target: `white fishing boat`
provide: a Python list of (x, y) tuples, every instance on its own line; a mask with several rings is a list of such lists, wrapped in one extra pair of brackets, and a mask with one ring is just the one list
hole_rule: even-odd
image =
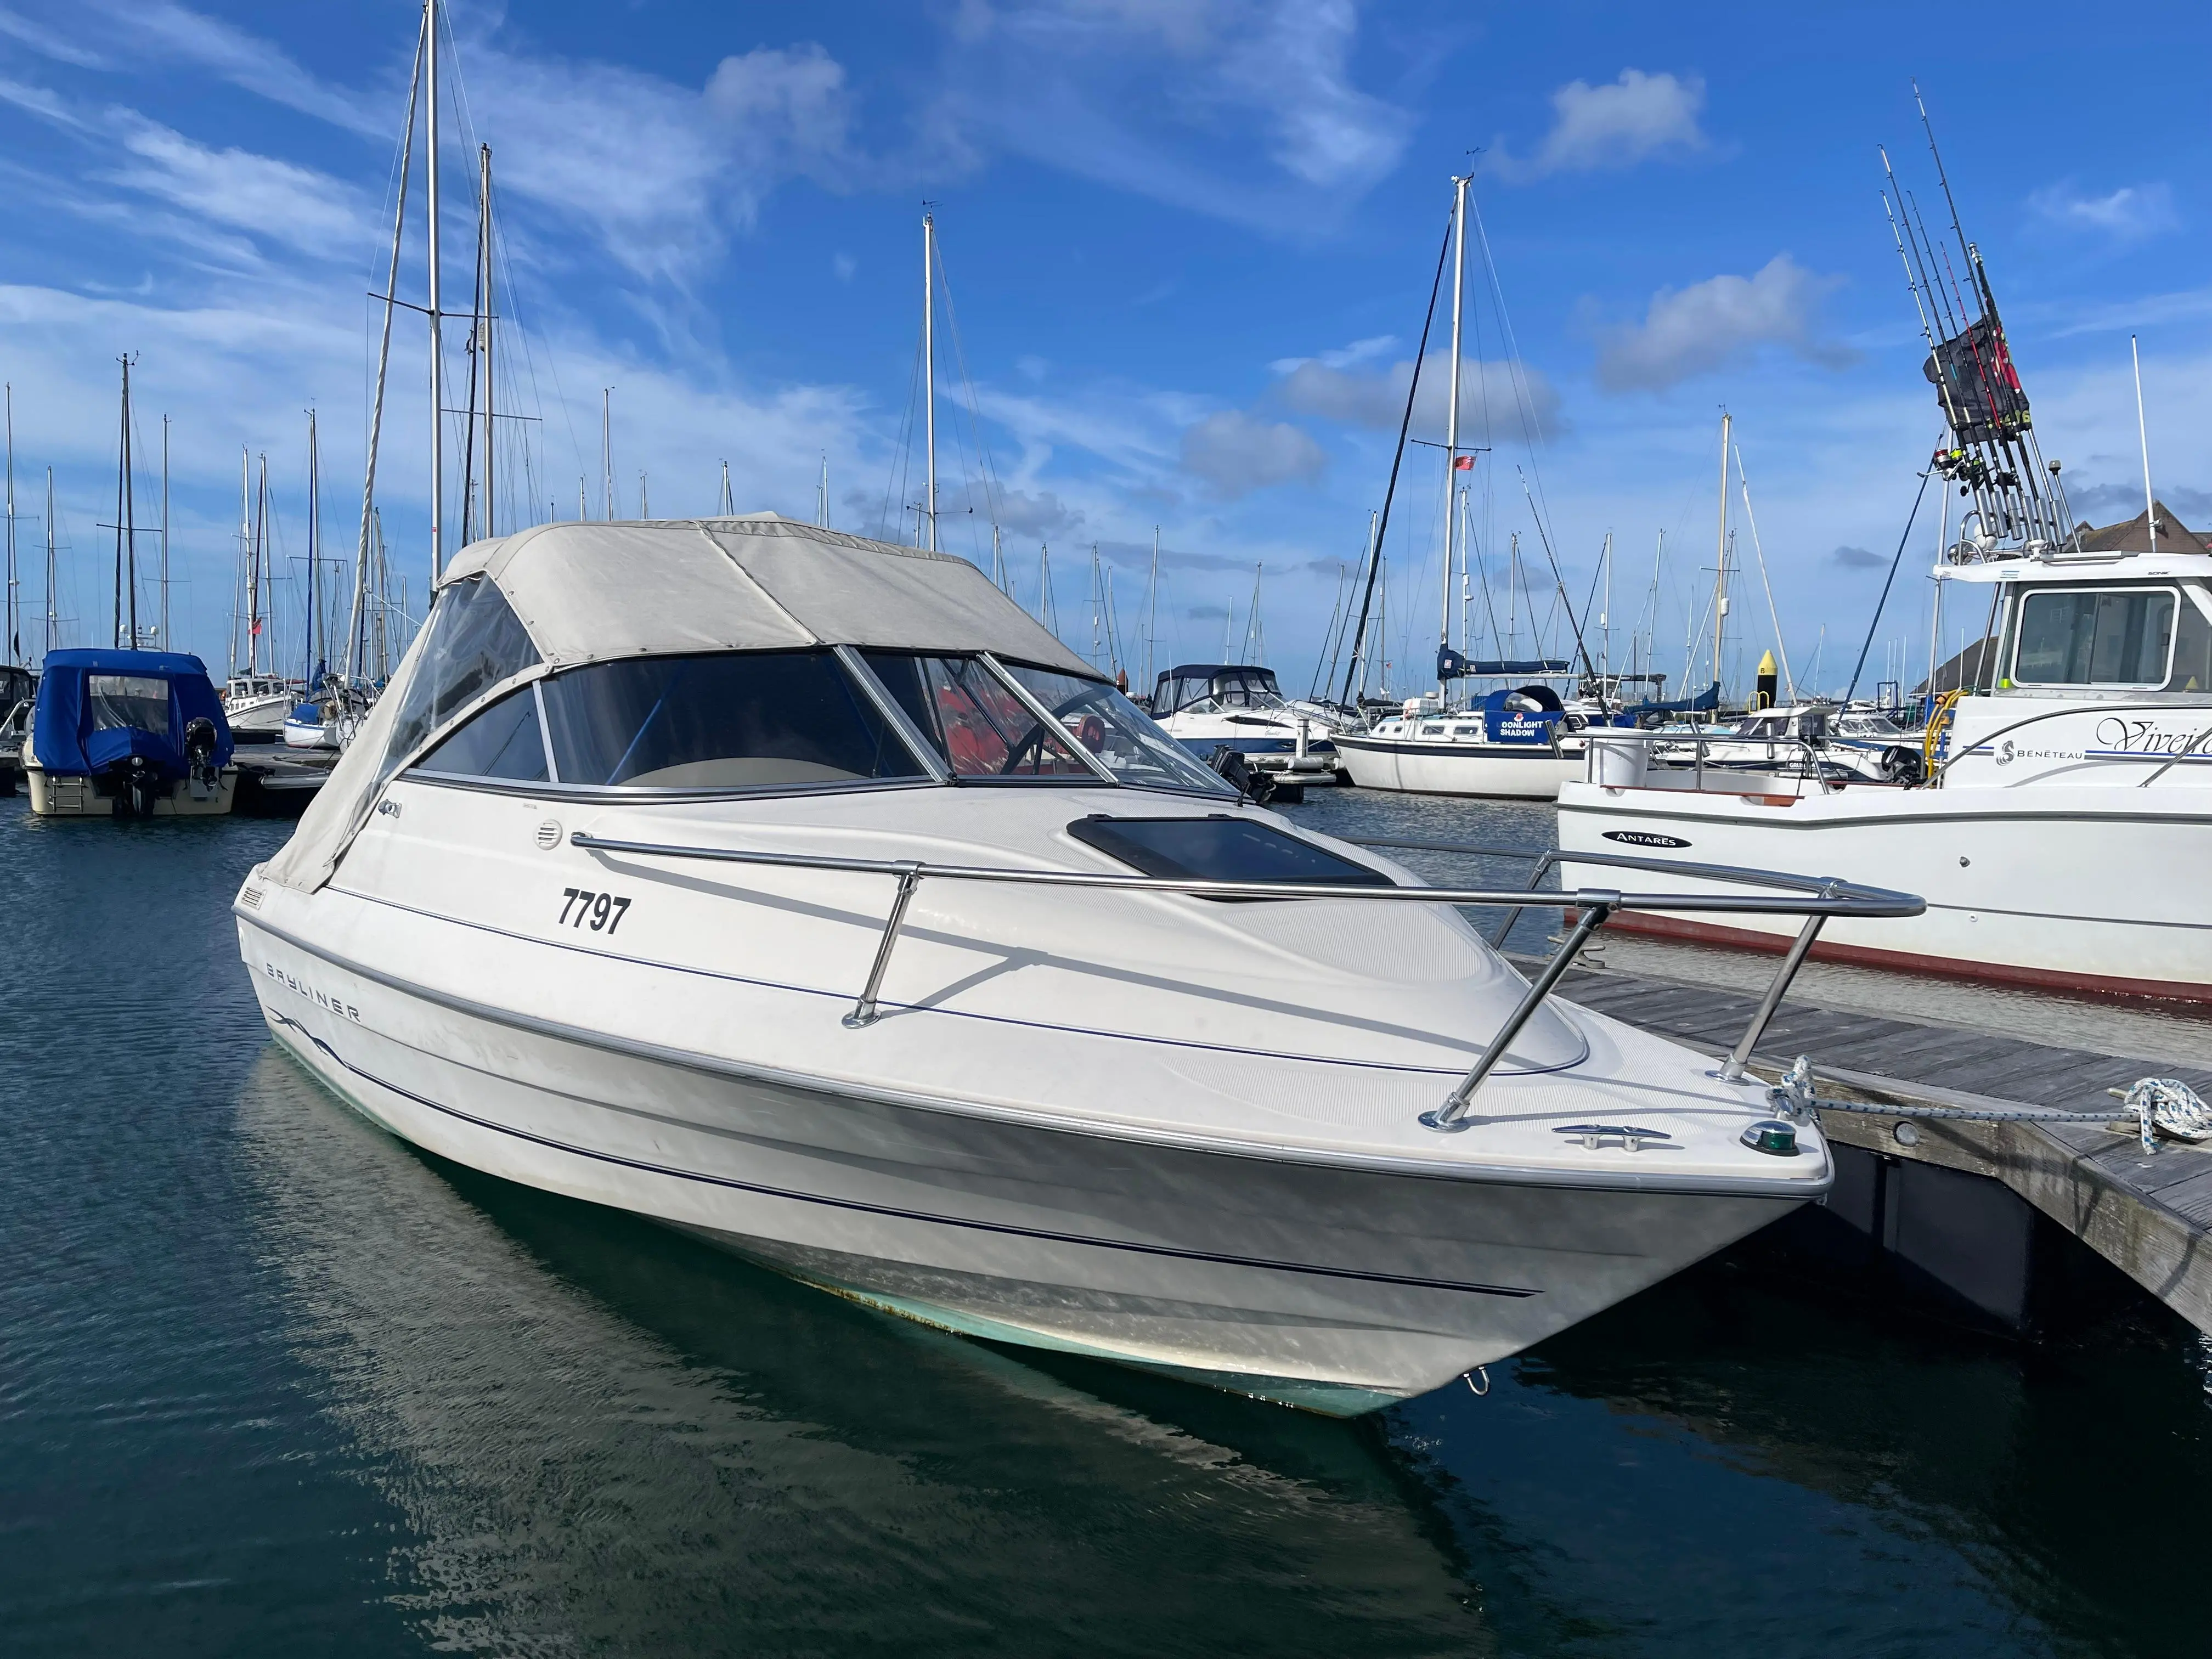
[[(1972, 321), (1940, 340), (1930, 328), (1929, 369), (1952, 434), (1931, 470), (1972, 500), (1966, 526), (1935, 568), (1940, 589), (1960, 589), (1968, 614), (1996, 624), (1971, 690), (1948, 701), (1923, 749), (1930, 763), (1924, 783), (1862, 783), (1794, 772), (1690, 774), (1652, 764), (1650, 734), (1597, 733), (1585, 776), (1559, 792), (1559, 836), (1569, 854), (1646, 849), (1717, 864), (1768, 864), (1911, 889), (1928, 900), (1923, 915), (1876, 929), (1843, 920), (1817, 929), (1819, 954), (1911, 970), (2060, 988), (2212, 1000), (2212, 886), (2197, 875), (2212, 858), (2212, 550), (2150, 497), (2147, 444), (2144, 514), (2097, 531), (2073, 522), (2054, 465), (2044, 464), (1979, 252), (1960, 235), (1957, 251), (1980, 309)], [(1778, 928), (1767, 920), (1661, 915), (1626, 918), (1621, 924), (1729, 942), (1776, 945)], [(1940, 317), (1919, 274), (1930, 262), (1916, 249), (1906, 267), (1917, 297)], [(1589, 872), (1569, 860), (1566, 879)]]
[(1283, 697), (1274, 671), (1252, 665), (1181, 665), (1159, 674), (1152, 700), (1152, 714), (1163, 729), (1201, 758), (1223, 747), (1243, 755), (1249, 766), (1293, 784), (1334, 784), (1339, 762), (1334, 741), (1334, 723), (1311, 708), (1295, 708)]
[[(468, 548), (440, 581), (430, 620), (287, 848), (247, 876), (234, 904), (241, 951), (270, 1029), (335, 1093), (400, 1137), (476, 1170), (663, 1220), (837, 1293), (959, 1332), (1116, 1359), (1338, 1414), (1433, 1389), (1617, 1302), (1827, 1189), (1831, 1162), (1816, 1127), (1765, 1122), (1765, 1094), (1702, 1055), (1547, 997), (1572, 951), (1528, 985), (1451, 906), (1512, 896), (1424, 887), (1395, 865), (1247, 805), (965, 562), (764, 515), (687, 522), (545, 525)], [(1907, 914), (1909, 897), (1831, 894), (1714, 902)], [(1612, 883), (1539, 902), (1580, 906), (1573, 943), (1637, 897)]]
[(286, 720), (298, 703), (303, 688), (283, 677), (270, 674), (234, 674), (227, 680), (222, 697), (225, 714), (238, 741), (266, 743), (282, 740)]

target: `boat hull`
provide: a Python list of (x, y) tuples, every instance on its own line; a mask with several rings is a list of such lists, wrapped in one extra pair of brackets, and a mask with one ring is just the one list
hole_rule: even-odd
[[(82, 775), (54, 775), (40, 766), (25, 767), (33, 813), (40, 817), (110, 818), (118, 816), (117, 798), (99, 793), (92, 778)], [(222, 767), (212, 787), (187, 779), (176, 781), (153, 803), (152, 817), (222, 816), (233, 811), (239, 773), (235, 766)]]
[(1562, 783), (1581, 775), (1585, 763), (1579, 744), (1556, 754), (1549, 746), (1462, 743), (1426, 743), (1346, 735), (1334, 738), (1340, 764), (1352, 784), (1362, 788), (1443, 795), (1540, 799), (1553, 799)]
[[(2092, 993), (2114, 993), (2212, 1002), (2212, 887), (2189, 876), (2212, 859), (2212, 790), (2086, 787), (2031, 790), (1956, 787), (1923, 791), (1869, 787), (1801, 796), (1631, 788), (1574, 782), (1559, 795), (1559, 841), (1565, 851), (1630, 852), (1686, 861), (1802, 871), (1921, 893), (1928, 907), (1920, 917), (1826, 925), (1814, 956), (1949, 976)], [(1619, 917), (1613, 926), (1772, 950), (1796, 928), (1793, 919), (1742, 915), (1721, 925), (1706, 917), (1650, 913)], [(1619, 884), (1619, 874), (1567, 860), (1561, 868), (1565, 884)]]
[(270, 931), (240, 913), (240, 946), (271, 1030), (325, 1085), (374, 1121), (424, 1150), (514, 1182), (658, 1218), (823, 1288), (967, 1334), (1106, 1358), (1332, 1414), (1348, 1415), (1418, 1394), (1510, 1354), (1675, 1272), (1793, 1208), (1802, 1195), (1580, 1186), (1570, 1176), (1496, 1180), (1218, 1152), (876, 1097), (824, 1082), (746, 1074), (696, 1056), (663, 1056), (448, 997), (410, 992)]

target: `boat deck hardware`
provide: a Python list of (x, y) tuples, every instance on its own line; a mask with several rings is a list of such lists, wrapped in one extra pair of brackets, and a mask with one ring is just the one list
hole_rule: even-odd
[[(1577, 924), (1463, 1079), (1440, 1106), (1419, 1115), (1425, 1127), (1451, 1133), (1472, 1126), (1466, 1106), (1595, 932), (1620, 910), (1805, 915), (1808, 921), (1721, 1073), (1735, 1080), (1808, 951), (1820, 920), (1832, 915), (1872, 918), (1916, 916), (1926, 908), (1918, 896), (1842, 881), (1719, 866), (1680, 863), (1625, 854), (1575, 854), (1574, 862), (1782, 890), (1771, 894), (1628, 892), (1608, 889), (1538, 891), (1533, 884), (1565, 856), (1556, 848), (1539, 855), (1539, 870), (1529, 888), (1524, 890), (1257, 882), (949, 865), (630, 841), (574, 831), (568, 843), (587, 852), (891, 876), (898, 884), (864, 988), (844, 1024), (854, 1030), (870, 1026), (881, 1016), (878, 998), (900, 927), (915, 890), (924, 878), (1055, 887), (1091, 888), (1244, 899), (1382, 901), (1511, 908), (1511, 916), (1530, 905), (1577, 912)], [(1504, 851), (1449, 843), (1355, 840), (1351, 844), (1480, 854)]]

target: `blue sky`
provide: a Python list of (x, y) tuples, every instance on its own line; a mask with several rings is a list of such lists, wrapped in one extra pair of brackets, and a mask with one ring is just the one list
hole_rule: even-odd
[[(1132, 665), (1154, 526), (1164, 545), (1159, 657), (1200, 659), (1244, 638), (1257, 565), (1267, 655), (1303, 690), (1337, 589), (1381, 499), (1454, 171), (1471, 168), (1521, 366), (1518, 384), (1480, 262), (1468, 351), (1492, 400), (1475, 513), (1494, 583), (1515, 532), (1543, 570), (1521, 477), (1529, 477), (1578, 606), (1608, 532), (1620, 550), (1611, 611), (1616, 659), (1645, 603), (1660, 531), (1659, 664), (1675, 674), (1713, 556), (1718, 412), (1732, 410), (1784, 634), (1801, 679), (1844, 678), (1938, 426), (1913, 314), (1877, 198), (1883, 141), (1932, 218), (1939, 210), (1909, 87), (1920, 76), (1967, 226), (1988, 258), (2044, 441), (2094, 520), (2137, 511), (2142, 487), (2127, 336), (2142, 335), (2152, 464), (2161, 495), (2191, 523), (2212, 521), (2209, 131), (2196, 98), (2212, 27), (2202, 7), (2135, 7), (2119, 29), (2033, 6), (1937, 33), (1927, 9), (1863, 6), (1808, 22), (1766, 9), (1359, 5), (1346, 0), (1076, 0), (799, 8), (684, 3), (453, 5), (451, 9), (470, 141), (492, 144), (514, 318), (500, 397), (533, 422), (527, 490), (573, 513), (580, 473), (598, 512), (599, 389), (611, 385), (618, 510), (635, 514), (642, 470), (658, 514), (711, 512), (726, 459), (738, 504), (810, 517), (825, 452), (839, 526), (873, 532), (896, 489), (919, 330), (920, 204), (934, 202), (968, 376), (944, 362), (945, 544), (982, 551), (975, 437), (990, 453), (1018, 598), (1036, 605), (1039, 543), (1051, 544), (1062, 632), (1088, 652), (1091, 544), (1109, 568)], [(319, 410), (331, 543), (353, 543), (376, 307), (416, 6), (17, 0), (0, 10), (0, 185), (15, 232), (0, 247), (0, 368), (14, 386), (25, 600), (42, 611), (44, 468), (55, 468), (70, 635), (105, 637), (115, 487), (115, 357), (131, 350), (143, 456), (171, 416), (175, 636), (219, 666), (227, 652), (240, 446), (268, 455), (288, 559), (304, 552), (304, 410)], [(1407, 459), (1389, 548), (1395, 679), (1418, 678), (1434, 644), (1441, 462), (1422, 448)], [(395, 562), (422, 591), (427, 447), (420, 323), (402, 316), (380, 495)], [(1920, 663), (1932, 520), (1922, 522), (1878, 649)], [(466, 289), (469, 148), (449, 151), (449, 296)], [(1753, 655), (1773, 633), (1753, 568), (1730, 612)], [(419, 222), (402, 294), (421, 298)], [(517, 449), (507, 513), (528, 512)], [(1440, 436), (1441, 392), (1415, 435)]]

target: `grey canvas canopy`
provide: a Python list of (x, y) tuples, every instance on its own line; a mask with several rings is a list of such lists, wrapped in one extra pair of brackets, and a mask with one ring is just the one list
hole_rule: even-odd
[(309, 891), (322, 885), (373, 807), (384, 781), (462, 718), (515, 685), (577, 665), (646, 655), (837, 647), (959, 653), (980, 651), (1091, 678), (1096, 673), (963, 559), (870, 540), (763, 514), (707, 520), (544, 525), (463, 549), (439, 580), (432, 615), (284, 848), (265, 866), (268, 878)]

